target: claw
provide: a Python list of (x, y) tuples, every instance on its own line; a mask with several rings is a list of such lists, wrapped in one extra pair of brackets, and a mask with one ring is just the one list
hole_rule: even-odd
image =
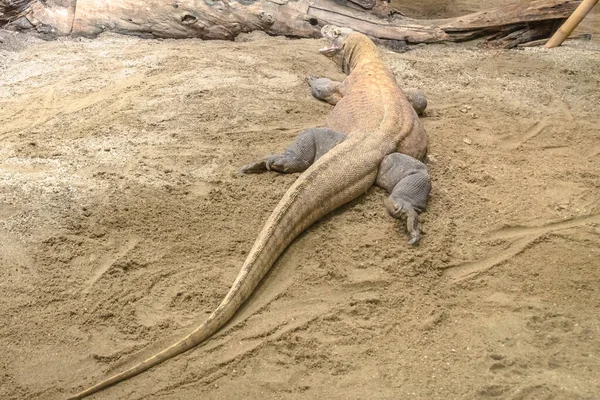
[(268, 170), (269, 170), (266, 164), (268, 160), (263, 160), (256, 162), (245, 166), (240, 169), (240, 173), (243, 174), (255, 174), (262, 173)]
[(392, 199), (388, 197), (385, 201), (385, 206), (388, 212), (392, 217), (397, 218), (399, 219), (404, 212), (403, 206), (404, 205), (395, 203)]
[(395, 205), (394, 210), (392, 213), (392, 216), (396, 218), (401, 218), (402, 214), (406, 213), (402, 205)]
[(264, 171), (264, 167), (263, 162), (256, 162), (258, 163), (249, 164), (241, 168), (240, 171), (241, 174), (250, 174), (259, 173), (263, 171)]
[(407, 213), (407, 230), (412, 238), (409, 242), (410, 245), (416, 245), (419, 241), (421, 237), (421, 232), (418, 214), (413, 210), (409, 210)]
[(408, 243), (411, 245), (415, 245), (421, 240), (421, 232), (418, 214), (410, 204), (402, 202), (397, 203), (388, 197), (385, 201), (386, 208), (391, 216), (398, 219), (406, 218), (406, 231), (410, 234), (411, 238)]
[(414, 237), (410, 240), (408, 242), (409, 245), (413, 245), (414, 246), (418, 244), (421, 238), (421, 236), (419, 235)]

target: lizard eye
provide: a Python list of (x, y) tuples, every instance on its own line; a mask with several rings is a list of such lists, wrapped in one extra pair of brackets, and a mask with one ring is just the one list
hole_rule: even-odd
[(334, 29), (333, 32), (333, 36), (335, 37), (339, 37), (341, 34), (341, 30), (339, 29)]

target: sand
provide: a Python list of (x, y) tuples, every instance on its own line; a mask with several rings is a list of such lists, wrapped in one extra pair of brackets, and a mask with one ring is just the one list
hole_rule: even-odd
[[(423, 89), (431, 104), (423, 120), (431, 141), (429, 165), (434, 187), (428, 209), (422, 216), (425, 235), (419, 247), (410, 247), (401, 223), (389, 217), (382, 204), (386, 194), (377, 188), (314, 225), (288, 248), (257, 291), (229, 325), (204, 345), (95, 396), (99, 399), (281, 399), (319, 398), (334, 399), (594, 399), (600, 390), (600, 41), (571, 41), (557, 50), (483, 51), (471, 45), (422, 45), (405, 54), (384, 53), (400, 84)], [(58, 399), (137, 362), (174, 342), (202, 322), (227, 292), (265, 219), (297, 175), (239, 175), (238, 168), (266, 154), (281, 151), (301, 129), (321, 125), (332, 107), (312, 98), (303, 77), (312, 74), (343, 79), (332, 63), (317, 53), (322, 42), (253, 36), (249, 42), (147, 40), (113, 35), (45, 42), (24, 35), (2, 32), (0, 56), (0, 399)]]

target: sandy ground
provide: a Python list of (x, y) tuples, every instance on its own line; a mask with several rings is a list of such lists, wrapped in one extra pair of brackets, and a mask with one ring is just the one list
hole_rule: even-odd
[[(384, 192), (377, 188), (314, 225), (287, 250), (249, 302), (226, 328), (204, 345), (95, 396), (99, 399), (228, 399), (232, 398), (421, 399), (599, 399), (600, 383), (600, 43), (578, 41), (555, 50), (487, 51), (456, 45), (419, 46), (407, 54), (385, 54), (401, 85), (423, 88), (431, 104), (423, 121), (431, 139), (429, 166), (434, 188), (423, 222), (426, 234), (420, 246), (411, 248), (400, 223), (390, 218), (383, 208)], [(308, 73), (343, 79), (333, 64), (318, 54), (319, 41), (261, 38), (246, 43), (152, 40), (106, 35), (94, 40), (81, 39), (46, 42), (4, 33), (0, 57), (0, 399), (57, 399), (137, 362), (183, 336), (203, 320), (225, 295), (264, 221), (296, 175), (239, 176), (239, 167), (265, 154), (280, 151), (301, 129), (320, 125), (331, 107), (312, 98), (303, 79)]]

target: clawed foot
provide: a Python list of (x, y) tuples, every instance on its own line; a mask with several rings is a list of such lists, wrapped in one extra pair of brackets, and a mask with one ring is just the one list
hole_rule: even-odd
[(308, 75), (305, 79), (309, 86), (310, 86), (312, 95), (316, 98), (325, 101), (334, 106), (343, 96), (343, 86), (341, 82), (335, 81), (328, 78), (319, 77), (312, 75)]
[(240, 169), (240, 173), (243, 174), (255, 174), (265, 172), (267, 171), (266, 160), (261, 160), (261, 161), (246, 165)]
[[(278, 164), (273, 164), (277, 157), (283, 158), (280, 156), (269, 156), (259, 161), (245, 166), (241, 168), (240, 172), (243, 174), (254, 174), (266, 172), (274, 169), (276, 170)], [(275, 168), (272, 166), (275, 165)]]
[(243, 174), (252, 174), (261, 173), (269, 171), (274, 171), (284, 173), (288, 173), (299, 172), (309, 167), (306, 164), (286, 157), (286, 154), (280, 154), (278, 155), (273, 155), (265, 157), (263, 160), (247, 165), (241, 168), (240, 172)]
[(406, 228), (412, 239), (408, 243), (411, 245), (415, 245), (421, 240), (421, 227), (418, 214), (410, 204), (406, 202), (396, 203), (389, 198), (385, 199), (385, 206), (391, 216), (400, 219), (406, 218)]
[(312, 75), (308, 75), (305, 77), (305, 81), (310, 85), (312, 84), (312, 82), (318, 79), (320, 79), (316, 76)]

